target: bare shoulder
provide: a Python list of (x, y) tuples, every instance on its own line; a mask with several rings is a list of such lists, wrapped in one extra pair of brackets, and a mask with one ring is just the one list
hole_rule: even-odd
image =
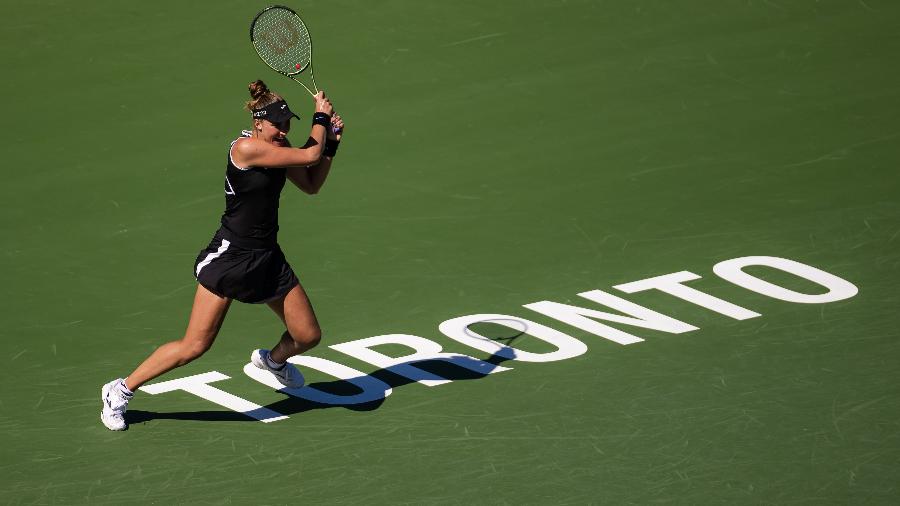
[(252, 137), (241, 137), (234, 142), (233, 149), (233, 153), (240, 155), (251, 155), (265, 149), (269, 146), (268, 143)]
[(242, 137), (235, 142), (231, 149), (231, 156), (233, 160), (238, 166), (251, 167), (261, 154), (265, 153), (269, 146), (266, 142), (250, 137)]

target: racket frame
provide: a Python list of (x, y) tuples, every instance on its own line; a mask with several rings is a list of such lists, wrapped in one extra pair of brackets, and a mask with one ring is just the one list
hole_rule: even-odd
[[(265, 8), (256, 15), (251, 23), (249, 32), (251, 43), (259, 58), (269, 67), (276, 72), (289, 78), (303, 86), (313, 97), (319, 92), (314, 76), (312, 56), (312, 43), (308, 28), (296, 11), (286, 6), (280, 5), (272, 5)], [(310, 50), (309, 63), (295, 72), (286, 73), (276, 68), (263, 58), (256, 46), (256, 41), (253, 35), (257, 20), (264, 14), (273, 9), (282, 9), (289, 12), (298, 19), (301, 25), (305, 28), (309, 41)], [(314, 91), (297, 78), (308, 69), (310, 77)]]

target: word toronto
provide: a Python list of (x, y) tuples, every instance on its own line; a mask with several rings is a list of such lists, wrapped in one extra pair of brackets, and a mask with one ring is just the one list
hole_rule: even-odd
[[(585, 343), (565, 333), (521, 317), (501, 314), (473, 314), (449, 319), (439, 325), (440, 333), (461, 344), (510, 362), (549, 362), (569, 359), (584, 354), (588, 349)], [(858, 288), (850, 282), (814, 267), (789, 259), (767, 256), (749, 256), (720, 261), (712, 269), (717, 276), (742, 288), (785, 302), (807, 304), (823, 304), (851, 298), (858, 293)], [(465, 354), (444, 352), (440, 343), (418, 336), (403, 334), (390, 334), (350, 341), (330, 346), (334, 350), (381, 368), (414, 382), (431, 387), (448, 383), (452, 380), (417, 367), (416, 363), (438, 360), (445, 361), (485, 376), (512, 370)], [(677, 334), (698, 330), (695, 326), (657, 312), (601, 290), (591, 290), (577, 295), (587, 300), (620, 312), (614, 313), (544, 300), (523, 305), (528, 309), (620, 345), (631, 345), (645, 341), (640, 337), (610, 326), (601, 321)], [(343, 395), (326, 392), (309, 385), (295, 389), (285, 388), (269, 374), (248, 363), (242, 368), (245, 374), (256, 381), (291, 396), (326, 405), (357, 405), (382, 400), (392, 393), (390, 385), (373, 376), (339, 363), (319, 357), (302, 355), (290, 358), (291, 363), (328, 374), (356, 386), (359, 393)], [(196, 375), (143, 386), (141, 390), (150, 394), (183, 391), (265, 423), (286, 419), (287, 416), (210, 385), (230, 378), (216, 370)], [(651, 290), (656, 290), (735, 320), (757, 318), (761, 314), (690, 287), (685, 283), (702, 278), (694, 272), (682, 271), (616, 285), (612, 288), (628, 294)], [(501, 325), (546, 342), (556, 350), (542, 353), (528, 352), (487, 338), (468, 328), (473, 324), (486, 322)], [(782, 271), (817, 284), (827, 290), (823, 293), (807, 294), (783, 287), (746, 273), (744, 268), (762, 266)], [(413, 352), (403, 356), (389, 356), (374, 349), (384, 344), (403, 345)]]

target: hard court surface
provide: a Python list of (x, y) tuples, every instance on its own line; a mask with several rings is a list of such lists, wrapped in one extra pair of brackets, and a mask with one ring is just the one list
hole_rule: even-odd
[[(264, 2), (103, 2), (4, 2), (0, 30), (6, 126), (0, 141), (4, 165), (2, 229), (3, 288), (0, 363), (0, 503), (17, 504), (896, 504), (900, 499), (900, 174), (899, 3), (883, 0), (502, 1), (338, 1), (294, 4), (311, 28), (316, 76), (347, 122), (346, 136), (327, 184), (315, 198), (286, 187), (281, 202), (281, 244), (314, 303), (326, 337), (310, 356), (333, 361), (391, 386), (389, 397), (356, 407), (310, 403), (263, 385), (242, 372), (252, 349), (271, 345), (283, 329), (266, 307), (234, 304), (215, 345), (204, 357), (158, 381), (217, 371), (228, 378), (209, 385), (288, 417), (266, 424), (184, 391), (134, 397), (128, 432), (111, 433), (98, 422), (100, 385), (129, 371), (157, 346), (182, 335), (194, 293), (193, 260), (215, 231), (223, 205), (223, 174), (227, 145), (250, 122), (242, 107), (248, 82), (261, 77), (303, 115), (290, 136), (302, 142), (313, 106), (304, 89), (264, 67), (250, 47), (246, 26)], [(585, 344), (585, 353), (556, 361), (503, 360), (449, 338), (437, 328), (444, 320), (492, 313), (549, 327)], [(836, 302), (796, 304), (751, 291), (713, 273), (719, 262), (747, 256), (773, 256), (807, 264), (854, 284), (859, 294)], [(419, 366), (451, 382), (430, 387), (331, 347), (384, 334), (416, 336), (499, 368), (488, 376), (438, 361)], [(643, 340), (626, 346), (522, 306), (544, 300), (619, 314), (577, 294), (598, 289), (697, 328), (680, 334), (605, 321)], [(615, 285), (682, 271), (699, 277), (684, 284), (759, 314), (741, 321), (656, 290), (626, 294)], [(550, 354), (556, 346), (496, 323), (475, 323), (472, 332), (532, 354)], [(821, 294), (823, 287), (773, 268), (749, 267), (745, 272), (800, 293)], [(349, 397), (359, 391), (323, 372), (305, 368), (309, 388)], [(371, 348), (393, 358), (414, 352), (399, 343)]]

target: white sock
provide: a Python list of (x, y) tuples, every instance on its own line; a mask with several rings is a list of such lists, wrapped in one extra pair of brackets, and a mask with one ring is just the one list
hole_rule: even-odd
[(118, 385), (120, 390), (126, 397), (130, 397), (134, 395), (134, 394), (135, 393), (128, 389), (123, 378), (119, 383)]
[(286, 362), (282, 362), (280, 363), (273, 360), (269, 354), (266, 354), (266, 360), (269, 366), (274, 369), (281, 369), (285, 366)]

